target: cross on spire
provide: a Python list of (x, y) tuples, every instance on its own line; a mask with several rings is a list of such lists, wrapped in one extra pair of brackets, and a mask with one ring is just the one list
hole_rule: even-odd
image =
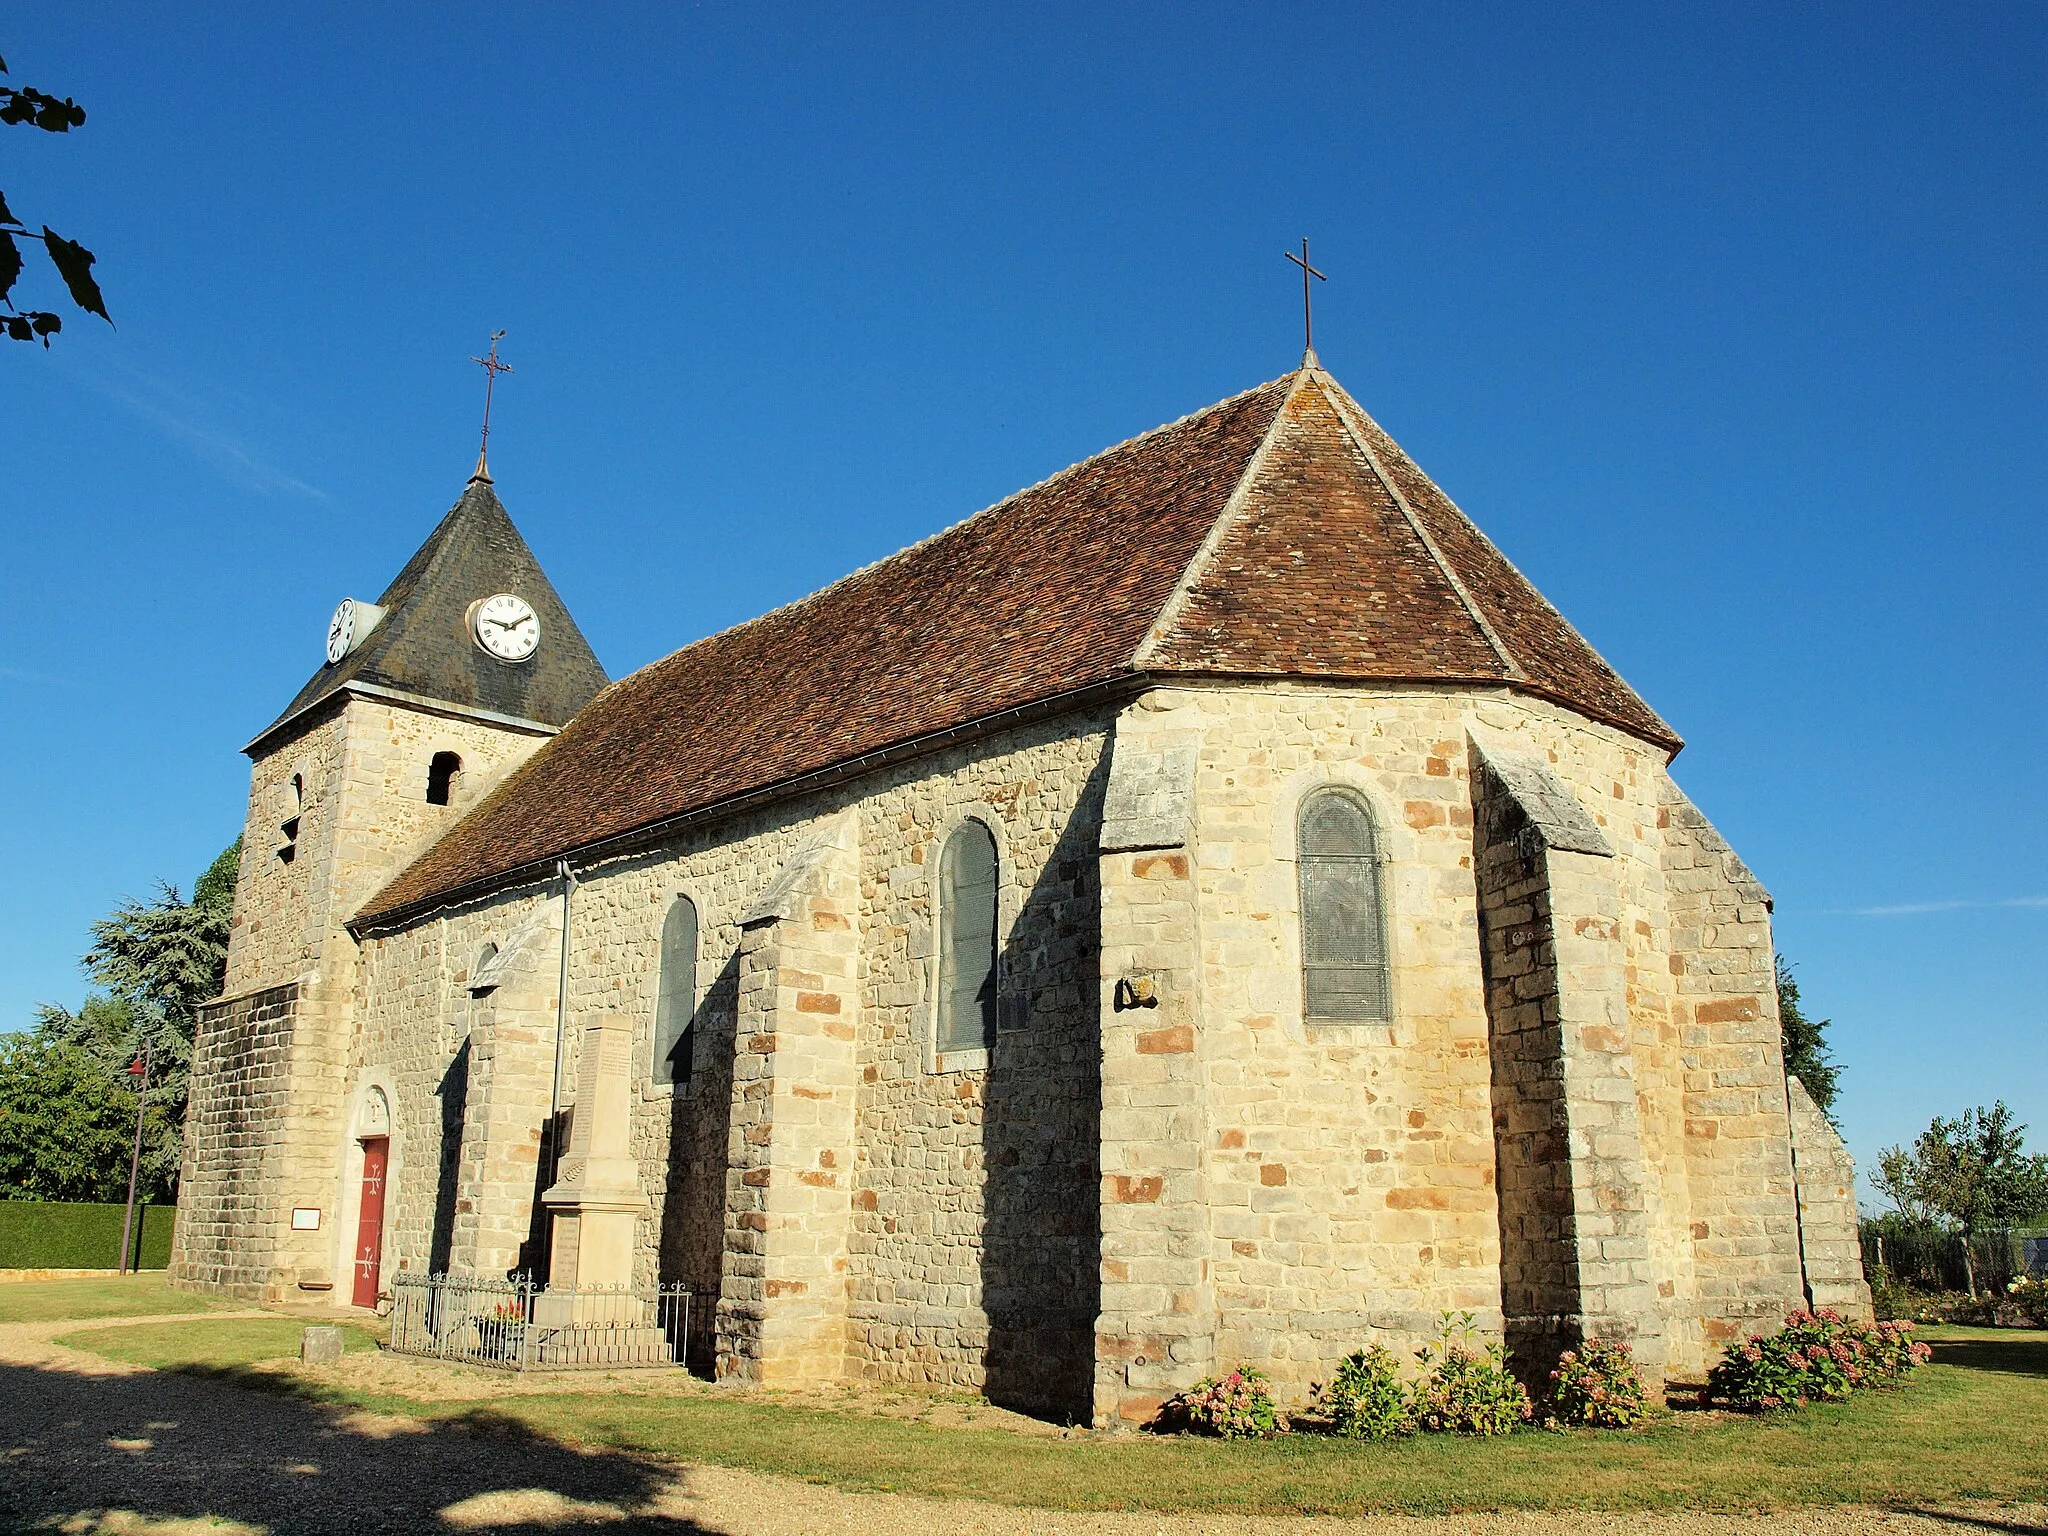
[(1301, 254), (1297, 256), (1291, 252), (1282, 252), (1286, 258), (1302, 270), (1304, 314), (1304, 337), (1305, 341), (1304, 366), (1317, 366), (1319, 362), (1313, 349), (1311, 279), (1327, 280), (1327, 275), (1312, 266), (1309, 260), (1309, 240), (1304, 236), (1301, 241)]
[(496, 375), (513, 371), (511, 366), (500, 361), (497, 355), (497, 343), (507, 333), (501, 329), (492, 334), (488, 356), (469, 359), (487, 370), (487, 386), (478, 464), (471, 478), (491, 482), (486, 460), (492, 400)]

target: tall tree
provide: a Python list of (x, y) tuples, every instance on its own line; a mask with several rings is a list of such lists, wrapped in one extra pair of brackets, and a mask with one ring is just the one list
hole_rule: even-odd
[(1800, 990), (1789, 963), (1781, 953), (1774, 958), (1785, 1071), (1798, 1077), (1818, 1108), (1833, 1121), (1832, 1108), (1838, 1093), (1841, 1068), (1832, 1059), (1824, 1036), (1832, 1020), (1812, 1020), (1806, 1016), (1801, 1005)]
[[(43, 225), (39, 236), (9, 210), (4, 193), (0, 191), (0, 307), (0, 328), (9, 338), (22, 341), (40, 340), (47, 349), (50, 336), (62, 330), (61, 316), (49, 310), (18, 310), (11, 293), (25, 263), (16, 237), (40, 243), (78, 308), (112, 322), (92, 270), (96, 258), (90, 250)], [(35, 88), (0, 85), (0, 125), (30, 126), (51, 133), (66, 133), (85, 124), (86, 112), (68, 97), (61, 99)], [(4, 59), (0, 58), (0, 76), (8, 73)]]
[[(240, 840), (221, 854), (195, 884), (192, 900), (186, 901), (175, 886), (163, 885), (153, 901), (125, 900), (109, 917), (93, 924), (93, 944), (84, 959), (85, 968), (99, 987), (75, 1012), (49, 1004), (40, 1008), (33, 1037), (42, 1051), (0, 1059), (0, 1072), (11, 1079), (0, 1095), (23, 1105), (58, 1086), (82, 1100), (51, 1108), (88, 1145), (100, 1099), (86, 1091), (83, 1062), (95, 1065), (100, 1081), (120, 1091), (131, 1136), (135, 1104), (128, 1068), (148, 1044), (151, 1060), (143, 1158), (144, 1185), (158, 1199), (174, 1192), (180, 1163), (191, 1054), (199, 1006), (222, 991)], [(36, 1141), (50, 1129), (22, 1110), (0, 1125), (0, 1168), (33, 1160)], [(32, 1199), (36, 1180), (12, 1180), (0, 1171), (0, 1187), (11, 1186)], [(69, 1172), (50, 1174), (43, 1185), (75, 1178)]]
[(1984, 1230), (2026, 1222), (2048, 1208), (2048, 1155), (2025, 1153), (2025, 1125), (2016, 1123), (2002, 1099), (1989, 1108), (1970, 1108), (1954, 1119), (1936, 1116), (1909, 1150), (1897, 1145), (1882, 1150), (1872, 1182), (1906, 1217), (1957, 1231), (1964, 1237), (1966, 1284), (1975, 1296), (1974, 1264), (1968, 1241)]
[[(106, 1202), (124, 1199), (137, 1111), (136, 1095), (124, 1073), (109, 1070), (106, 1057), (83, 1044), (37, 1032), (0, 1037), (0, 1199)], [(147, 1203), (169, 1199), (175, 1180), (175, 1159), (167, 1171), (157, 1150), (177, 1132), (155, 1092), (144, 1110), (145, 1159), (138, 1194)]]

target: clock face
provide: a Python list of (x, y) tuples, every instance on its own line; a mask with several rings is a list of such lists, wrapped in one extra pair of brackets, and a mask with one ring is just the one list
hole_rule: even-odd
[(356, 604), (352, 598), (344, 598), (332, 616), (327, 633), (325, 654), (329, 664), (337, 663), (348, 653), (354, 636), (356, 624)]
[(517, 595), (501, 593), (485, 599), (475, 608), (473, 630), (478, 645), (490, 655), (508, 662), (523, 661), (533, 654), (538, 644), (540, 628), (538, 618), (531, 605)]

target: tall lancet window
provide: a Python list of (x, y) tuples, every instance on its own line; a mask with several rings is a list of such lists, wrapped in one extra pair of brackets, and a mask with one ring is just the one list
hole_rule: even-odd
[(664, 1085), (686, 1083), (690, 1077), (693, 1040), (691, 1025), (696, 1007), (698, 915), (691, 899), (679, 895), (671, 906), (663, 925), (659, 962), (659, 988), (655, 1018), (652, 1081)]
[(936, 1046), (938, 1053), (989, 1048), (996, 1033), (998, 974), (996, 947), (998, 883), (998, 854), (992, 833), (979, 821), (967, 820), (956, 829), (946, 843), (940, 862), (938, 899), (939, 957)]
[(1339, 790), (1320, 790), (1305, 799), (1300, 810), (1297, 856), (1301, 915), (1305, 1017), (1312, 1021), (1373, 1022), (1392, 1018), (1379, 837), (1369, 808), (1358, 798)]

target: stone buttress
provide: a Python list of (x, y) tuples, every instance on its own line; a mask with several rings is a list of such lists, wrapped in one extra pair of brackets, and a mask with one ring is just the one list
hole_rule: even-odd
[(1648, 1201), (1622, 952), (1621, 905), (1612, 849), (1570, 790), (1536, 757), (1473, 743), (1475, 862), (1490, 1031), (1502, 1251), (1501, 1279), (1505, 1337), (1518, 1374), (1541, 1380), (1561, 1352), (1591, 1338), (1630, 1343), (1646, 1373), (1662, 1375), (1666, 1355), (1650, 1247)]
[(1206, 1172), (1208, 1130), (1205, 1077), (1199, 1052), (1201, 958), (1193, 864), (1193, 794), (1199, 739), (1190, 731), (1149, 732), (1142, 699), (1118, 720), (1100, 842), (1101, 946), (1101, 1289), (1096, 1335), (1095, 1421), (1103, 1423), (1147, 1421), (1167, 1398), (1214, 1370), (1218, 1317), (1208, 1258), (1211, 1231)]
[(860, 969), (858, 823), (848, 813), (824, 824), (795, 852), (742, 920), (722, 1279), (717, 1315), (718, 1375), (764, 1383), (839, 1380), (846, 1369), (852, 1186), (857, 1122)]

